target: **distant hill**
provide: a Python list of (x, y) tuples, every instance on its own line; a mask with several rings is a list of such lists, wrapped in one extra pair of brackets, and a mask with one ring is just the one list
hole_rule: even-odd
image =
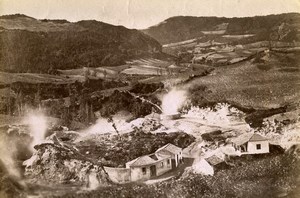
[(238, 18), (198, 17), (186, 16), (177, 16), (168, 19), (155, 26), (150, 27), (142, 31), (157, 40), (162, 44), (166, 44), (178, 42), (196, 38), (202, 38), (203, 41), (215, 39), (228, 38), (232, 35), (249, 35), (249, 37), (242, 39), (238, 42), (247, 43), (263, 40), (269, 40), (269, 39), (281, 41), (300, 41), (300, 13), (288, 13), (286, 14)]
[(72, 23), (65, 20), (38, 20), (21, 14), (13, 15), (0, 16), (0, 70), (12, 72), (46, 72), (51, 69), (67, 69), (85, 67), (98, 67), (104, 65), (111, 66), (124, 64), (126, 60), (141, 57), (155, 57), (161, 55), (161, 45), (154, 39), (138, 30), (128, 29), (122, 26), (116, 26), (93, 20)]

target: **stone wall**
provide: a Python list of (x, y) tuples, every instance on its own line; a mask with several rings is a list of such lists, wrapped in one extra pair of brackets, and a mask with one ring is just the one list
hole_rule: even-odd
[(104, 165), (104, 169), (107, 173), (111, 181), (115, 183), (126, 183), (131, 181), (130, 170), (131, 169), (125, 168), (121, 168), (105, 167)]

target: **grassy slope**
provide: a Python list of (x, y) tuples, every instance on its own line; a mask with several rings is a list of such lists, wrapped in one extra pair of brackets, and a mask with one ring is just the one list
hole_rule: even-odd
[(271, 54), (272, 61), (267, 61), (264, 63), (253, 63), (252, 61), (248, 61), (233, 65), (216, 68), (212, 74), (195, 80), (185, 86), (203, 85), (208, 87), (212, 92), (204, 96), (207, 100), (214, 102), (229, 101), (227, 102), (235, 103), (244, 107), (252, 107), (258, 109), (276, 108), (288, 104), (300, 102), (300, 80), (299, 69), (291, 72), (282, 71), (282, 68), (299, 68), (299, 61), (290, 62), (281, 59), (284, 55), (277, 54), (273, 55)]

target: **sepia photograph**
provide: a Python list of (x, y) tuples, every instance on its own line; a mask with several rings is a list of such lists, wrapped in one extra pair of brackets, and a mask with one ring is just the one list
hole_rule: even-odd
[(300, 198), (300, 0), (0, 0), (0, 198)]

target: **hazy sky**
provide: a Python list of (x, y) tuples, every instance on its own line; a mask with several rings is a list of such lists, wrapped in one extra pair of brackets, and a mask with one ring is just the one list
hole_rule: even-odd
[(123, 25), (129, 28), (145, 28), (158, 23), (172, 16), (182, 15), (199, 16), (216, 16), (235, 17), (261, 15), (274, 14), (290, 12), (300, 12), (300, 0), (0, 0), (0, 15), (20, 13), (25, 14), (40, 19), (66, 19), (70, 21), (74, 21), (90, 19), (94, 19), (116, 25)]

